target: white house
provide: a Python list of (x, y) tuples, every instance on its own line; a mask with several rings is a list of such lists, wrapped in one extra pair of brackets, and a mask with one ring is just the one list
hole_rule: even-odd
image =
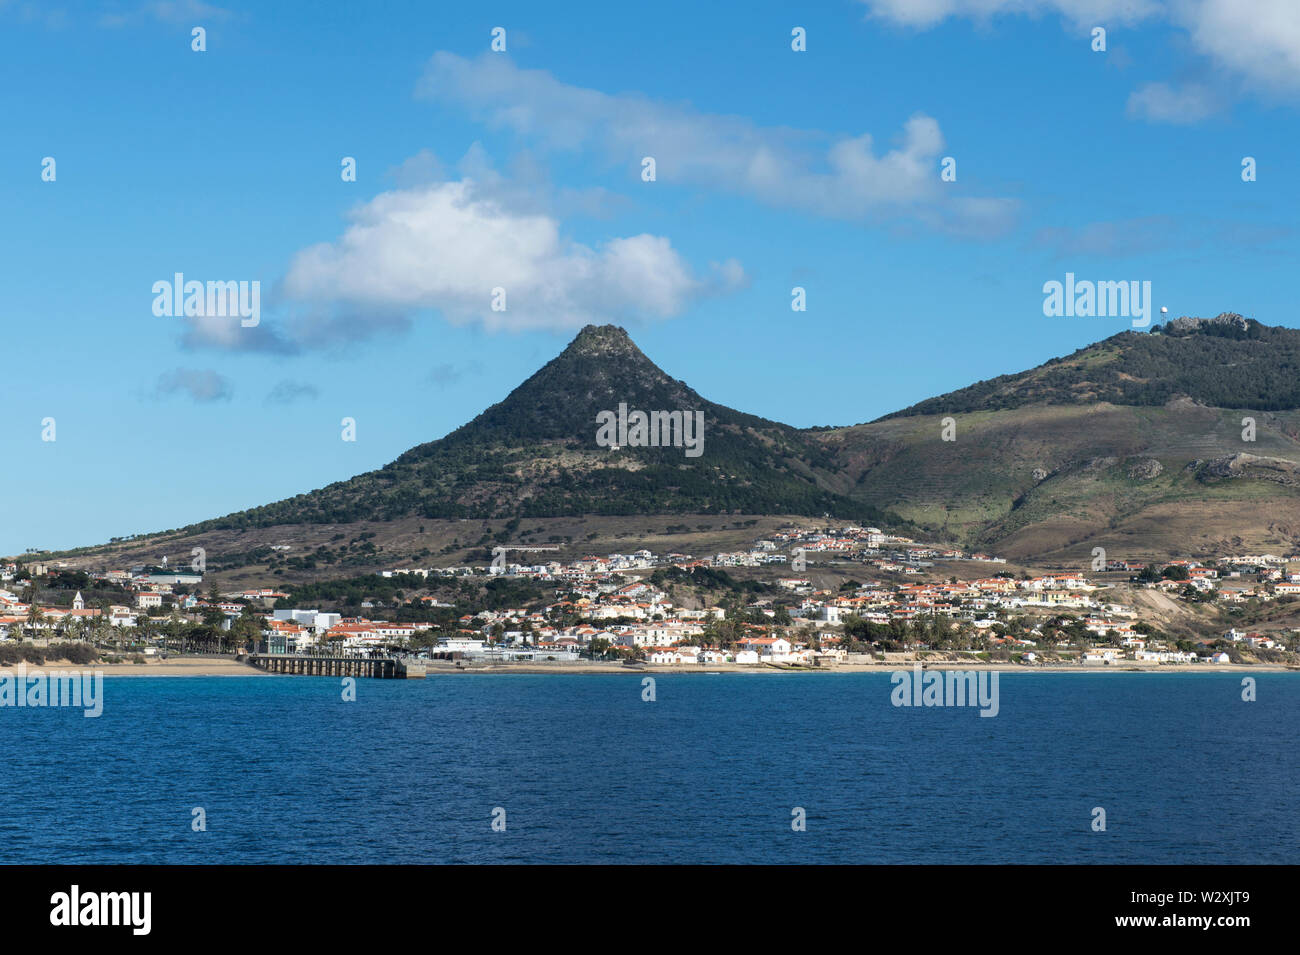
[(1107, 665), (1116, 661), (1119, 659), (1119, 652), (1112, 649), (1095, 649), (1084, 652), (1082, 662), (1086, 664), (1100, 664)]

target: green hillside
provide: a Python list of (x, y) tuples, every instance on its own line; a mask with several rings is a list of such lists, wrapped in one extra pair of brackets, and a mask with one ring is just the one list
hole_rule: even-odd
[(1215, 407), (1279, 410), (1300, 408), (1300, 330), (1270, 326), (1226, 312), (1213, 319), (1180, 318), (1146, 333), (1126, 331), (1030, 370), (983, 381), (893, 413), (885, 418), (930, 414), (949, 414), (1017, 408), (1029, 404), (1081, 404), (1104, 402), (1120, 405), (1159, 406), (1180, 395)]
[[(1234, 538), (1285, 545), (1300, 540), (1300, 485), (1293, 462), (1300, 462), (1300, 413), (1211, 408), (1184, 398), (1157, 407), (1109, 404), (1037, 405), (993, 411), (954, 412), (955, 441), (942, 441), (943, 415), (896, 417), (827, 433), (825, 439), (844, 461), (858, 500), (891, 510), (949, 538), (1014, 556), (1081, 555), (1097, 545), (1118, 547), (1128, 555), (1180, 554), (1232, 546)], [(1243, 440), (1243, 417), (1255, 419), (1255, 441)]]

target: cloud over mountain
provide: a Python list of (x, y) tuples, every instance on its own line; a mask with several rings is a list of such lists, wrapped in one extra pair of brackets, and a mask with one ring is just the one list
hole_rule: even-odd
[(712, 275), (698, 275), (665, 237), (646, 233), (611, 238), (592, 246), (564, 237), (560, 221), (541, 212), (512, 210), (498, 195), (481, 195), (474, 180), (466, 179), (383, 193), (352, 211), (350, 224), (338, 239), (304, 249), (294, 257), (279, 291), (299, 307), (289, 326), (292, 338), (302, 341), (368, 333), (377, 325), (401, 325), (418, 309), (434, 309), (457, 323), (480, 322), (490, 328), (571, 328), (602, 319), (660, 319), (677, 315), (697, 298), (731, 288), (743, 280), (743, 270), (734, 260), (717, 266)]

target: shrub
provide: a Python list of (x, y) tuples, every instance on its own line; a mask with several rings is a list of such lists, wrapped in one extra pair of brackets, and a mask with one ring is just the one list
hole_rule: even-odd
[(85, 665), (96, 661), (99, 657), (99, 652), (87, 643), (72, 643), (53, 643), (46, 652), (48, 659), (62, 659), (76, 665)]
[(25, 662), (37, 665), (44, 664), (46, 657), (46, 651), (28, 642), (15, 644), (11, 643), (0, 645), (0, 662), (9, 665)]

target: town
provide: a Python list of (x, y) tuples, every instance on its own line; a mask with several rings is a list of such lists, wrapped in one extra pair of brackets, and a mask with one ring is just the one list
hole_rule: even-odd
[[(1096, 559), (1090, 568), (1043, 573), (1011, 572), (1004, 558), (922, 542), (869, 527), (851, 525), (813, 530), (794, 528), (757, 540), (748, 549), (702, 556), (644, 550), (530, 564), (506, 562), (509, 551), (550, 551), (558, 548), (496, 548), (490, 565), (398, 567), (344, 583), (348, 595), (323, 593), (301, 603), (292, 588), (220, 592), (192, 567), (172, 564), (84, 571), (26, 556), (0, 565), (0, 659), (10, 663), (18, 645), (87, 644), (106, 652), (108, 660), (144, 662), (170, 653), (408, 655), (464, 666), (611, 661), (673, 667), (722, 666), (832, 667), (907, 659), (978, 660), (1036, 666), (1184, 665), (1203, 663), (1288, 663), (1300, 647), (1300, 626), (1252, 626), (1263, 606), (1290, 603), (1300, 592), (1300, 555), (1240, 555), (1214, 561), (1178, 560), (1152, 564)], [(1167, 632), (1150, 620), (1150, 607), (1205, 608), (1239, 624), (1200, 634)]]

